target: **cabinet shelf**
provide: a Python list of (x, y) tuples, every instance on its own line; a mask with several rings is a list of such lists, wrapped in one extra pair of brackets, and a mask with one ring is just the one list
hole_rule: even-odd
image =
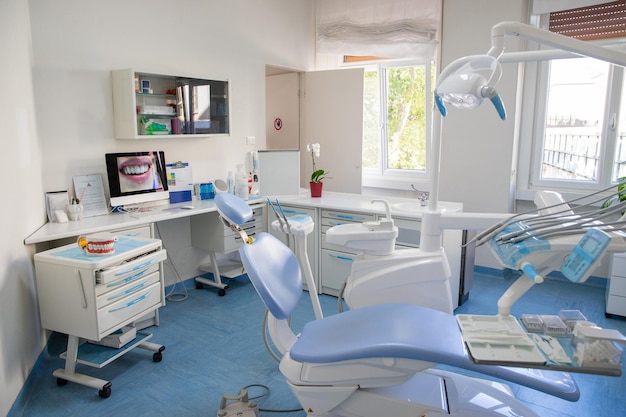
[[(115, 124), (115, 135), (117, 139), (143, 139), (157, 137), (203, 137), (230, 133), (229, 112), (229, 82), (225, 81), (193, 78), (178, 76), (138, 72), (131, 69), (112, 70), (113, 101)], [(174, 111), (170, 113), (167, 108), (173, 108)]]

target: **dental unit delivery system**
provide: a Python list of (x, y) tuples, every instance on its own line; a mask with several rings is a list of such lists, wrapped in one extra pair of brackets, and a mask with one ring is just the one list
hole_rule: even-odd
[[(309, 416), (373, 416), (390, 415), (396, 417), (422, 416), (426, 417), (443, 416), (474, 417), (516, 416), (537, 417), (535, 413), (516, 399), (507, 385), (431, 368), (439, 363), (483, 373), (542, 391), (575, 402), (579, 397), (579, 389), (569, 373), (474, 363), (468, 353), (458, 323), (453, 315), (429, 308), (406, 303), (386, 303), (362, 307), (315, 320), (306, 324), (298, 336), (290, 328), (289, 319), (302, 294), (302, 269), (294, 253), (274, 236), (264, 232), (253, 241), (242, 234), (241, 258), (249, 278), (270, 313), (268, 325), (272, 341), (281, 354), (280, 369), (297, 399)], [(231, 194), (219, 193), (215, 199), (219, 214), (235, 225), (247, 221), (253, 214), (246, 202)]]

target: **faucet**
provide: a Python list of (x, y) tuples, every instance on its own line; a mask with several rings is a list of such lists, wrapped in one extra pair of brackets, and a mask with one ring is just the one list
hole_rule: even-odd
[(411, 183), (411, 188), (415, 191), (417, 195), (417, 199), (420, 200), (421, 206), (426, 206), (429, 198), (429, 192), (427, 191), (423, 191), (419, 190), (412, 184)]

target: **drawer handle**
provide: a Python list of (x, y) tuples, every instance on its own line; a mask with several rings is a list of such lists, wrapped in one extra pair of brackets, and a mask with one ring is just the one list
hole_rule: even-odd
[(333, 257), (339, 260), (354, 261), (354, 259), (346, 256), (339, 255), (329, 254), (329, 256)]
[(138, 270), (149, 267), (149, 266), (155, 262), (156, 258), (154, 258), (144, 263), (123, 271), (117, 272), (114, 276), (118, 276), (126, 274), (130, 272)]
[(142, 283), (134, 287), (124, 291), (116, 294), (109, 297), (108, 298), (107, 300), (113, 300), (124, 296), (134, 292), (142, 288), (146, 285), (146, 283)]
[(88, 305), (87, 300), (85, 289), (82, 280), (82, 276), (81, 271), (77, 269), (77, 270), (74, 271), (77, 272), (76, 276), (78, 280), (79, 287), (82, 295), (82, 305), (83, 309), (87, 309)]
[(353, 220), (357, 220), (362, 221), (360, 220), (365, 220), (365, 217), (359, 216), (348, 215), (336, 214), (332, 214), (330, 215), (337, 218)]
[(122, 285), (135, 280), (143, 276), (146, 272), (146, 270), (145, 270), (126, 278), (122, 280), (113, 282), (107, 285), (107, 288), (110, 288)]
[(150, 295), (152, 291), (150, 291), (145, 294), (119, 307), (112, 309), (109, 310), (109, 312), (114, 312), (119, 311), (132, 306), (144, 300)]

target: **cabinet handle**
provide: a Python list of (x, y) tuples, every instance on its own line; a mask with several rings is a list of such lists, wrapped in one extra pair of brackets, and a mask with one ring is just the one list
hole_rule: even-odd
[(128, 269), (115, 273), (115, 276), (118, 276), (126, 274), (130, 272), (138, 270), (149, 267), (149, 266), (155, 262), (155, 258), (150, 260), (144, 263)]
[(329, 254), (329, 256), (333, 257), (339, 260), (352, 261), (354, 261), (354, 259), (350, 257), (339, 255)]
[(79, 286), (81, 294), (82, 294), (82, 305), (83, 309), (87, 309), (88, 305), (87, 303), (87, 299), (85, 289), (82, 280), (82, 275), (80, 270), (76, 269), (75, 271)]
[(136, 299), (129, 302), (124, 305), (121, 306), (113, 309), (110, 309), (109, 312), (115, 312), (121, 310), (122, 310), (140, 302), (147, 298), (151, 293), (153, 291), (150, 291), (145, 294), (141, 296)]
[(146, 270), (145, 270), (119, 281), (116, 281), (109, 284), (107, 284), (107, 288), (110, 288), (122, 285), (135, 280), (143, 276), (146, 272)]
[(108, 300), (113, 300), (124, 296), (134, 292), (142, 288), (147, 284), (145, 283), (141, 283), (141, 284), (134, 286), (134, 287), (116, 294), (111, 296), (106, 299)]
[(364, 218), (366, 217), (349, 215), (340, 214), (331, 214), (331, 216), (342, 219), (357, 220), (361, 221), (366, 219)]

